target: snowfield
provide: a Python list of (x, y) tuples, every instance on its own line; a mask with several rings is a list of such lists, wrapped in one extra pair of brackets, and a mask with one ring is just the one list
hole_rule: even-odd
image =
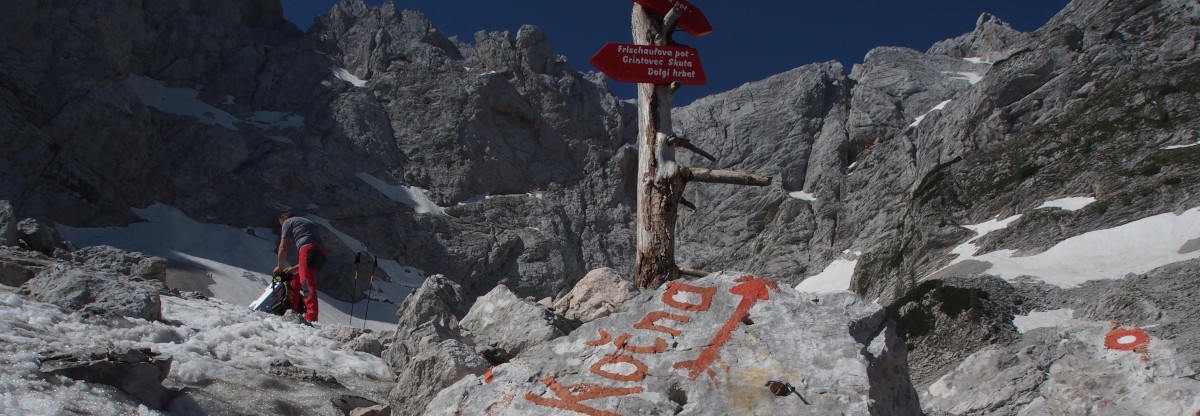
[[(193, 220), (174, 207), (159, 203), (143, 209), (134, 209), (134, 213), (146, 220), (126, 227), (102, 228), (77, 228), (62, 226), (56, 227), (65, 238), (80, 246), (108, 245), (128, 251), (144, 253), (174, 261), (202, 271), (212, 282), (202, 282), (214, 297), (246, 308), (261, 295), (270, 282), (269, 272), (274, 265), (278, 240), (271, 230), (264, 228), (242, 229), (219, 224), (204, 223)], [(424, 280), (424, 271), (403, 265), (391, 260), (380, 259), (365, 328), (380, 331), (393, 330), (397, 321), (396, 312), (404, 298)], [(368, 311), (366, 298), (352, 305), (320, 293), (320, 323), (326, 325), (351, 325), (363, 328), (363, 314)], [(330, 221), (310, 215), (311, 220), (325, 227), (356, 252), (369, 252), (369, 248), (333, 227)], [(350, 311), (355, 313), (354, 322), (350, 320)], [(364, 273), (359, 279), (369, 279)]]
[[(0, 284), (0, 360), (6, 368), (0, 375), (0, 415), (51, 415), (64, 414), (121, 415), (196, 414), (200, 409), (189, 409), (187, 400), (178, 400), (162, 412), (135, 403), (113, 387), (40, 374), (40, 351), (70, 351), (89, 348), (146, 348), (173, 359), (171, 371), (163, 385), (175, 389), (198, 385), (221, 385), (250, 392), (260, 390), (273, 364), (285, 361), (295, 366), (334, 376), (342, 386), (363, 396), (385, 401), (394, 375), (382, 359), (366, 353), (342, 350), (338, 343), (321, 335), (321, 329), (288, 322), (279, 317), (218, 300), (192, 300), (163, 296), (163, 322), (151, 322), (132, 318), (127, 325), (92, 324), (75, 314), (65, 312), (56, 306), (27, 300), (16, 294), (14, 289)], [(295, 383), (286, 394), (303, 395), (327, 388), (306, 383)], [(244, 408), (267, 408), (259, 394), (246, 394)]]
[(1156, 268), (1177, 262), (1200, 258), (1200, 208), (1193, 208), (1180, 214), (1166, 213), (1153, 216), (1108, 229), (1094, 231), (1064, 240), (1042, 253), (1026, 256), (1016, 256), (1016, 250), (1008, 249), (979, 254), (974, 243), (978, 238), (992, 231), (1003, 228), (1015, 221), (1019, 216), (966, 227), (978, 233), (977, 237), (955, 248), (952, 252), (959, 255), (950, 265), (970, 260), (986, 265), (980, 273), (994, 275), (1011, 281), (1023, 276), (1029, 276), (1050, 284), (1065, 288), (1075, 287), (1087, 281), (1105, 279), (1120, 279), (1129, 274), (1143, 274)]

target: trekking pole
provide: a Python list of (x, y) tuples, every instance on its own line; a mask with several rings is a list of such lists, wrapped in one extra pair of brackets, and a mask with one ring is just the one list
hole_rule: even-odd
[(357, 282), (359, 271), (359, 266), (361, 258), (362, 253), (357, 251), (354, 261), (354, 273), (352, 290), (351, 297), (351, 308), (348, 326), (352, 327), (352, 322), (354, 315), (354, 310), (357, 287)]
[(371, 294), (373, 291), (373, 283), (378, 264), (378, 256), (373, 256), (374, 261), (373, 264), (369, 279), (370, 287), (368, 291), (366, 309), (363, 320), (363, 328), (365, 331), (366, 327), (367, 318), (369, 311), (369, 307), (371, 298)]

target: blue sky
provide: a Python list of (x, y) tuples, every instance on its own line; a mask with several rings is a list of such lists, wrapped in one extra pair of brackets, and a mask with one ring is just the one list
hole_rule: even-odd
[[(1068, 0), (943, 0), (778, 1), (738, 2), (726, 0), (690, 0), (702, 10), (714, 27), (714, 33), (696, 39), (682, 32), (676, 35), (676, 41), (698, 48), (709, 81), (708, 85), (683, 88), (677, 96), (676, 104), (685, 104), (697, 98), (725, 91), (805, 64), (835, 60), (842, 62), (848, 72), (854, 63), (859, 63), (870, 49), (881, 46), (902, 46), (924, 51), (937, 41), (957, 36), (972, 30), (979, 15), (984, 12), (993, 13), (1023, 32), (1035, 30), (1068, 4)], [(555, 53), (565, 55), (575, 69), (582, 71), (594, 70), (588, 62), (592, 55), (608, 42), (631, 42), (629, 23), (633, 1), (559, 1), (537, 0), (509, 1), (460, 0), (446, 1), (418, 0), (394, 0), (398, 8), (422, 11), (445, 33), (473, 43), (474, 33), (479, 30), (515, 32), (522, 24), (535, 24), (546, 32)], [(286, 18), (305, 31), (316, 15), (326, 13), (337, 0), (282, 0)], [(623, 98), (632, 98), (635, 93), (632, 85), (612, 82), (614, 93)], [(371, 6), (382, 4), (385, 0), (365, 0)]]

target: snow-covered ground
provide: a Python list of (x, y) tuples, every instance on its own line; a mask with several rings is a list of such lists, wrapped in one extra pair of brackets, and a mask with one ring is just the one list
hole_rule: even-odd
[[(254, 384), (268, 373), (274, 363), (285, 360), (300, 368), (311, 369), (333, 376), (347, 389), (378, 400), (384, 399), (394, 376), (383, 359), (365, 353), (342, 350), (337, 342), (322, 336), (320, 329), (287, 322), (281, 318), (218, 300), (190, 300), (162, 296), (163, 323), (133, 319), (130, 325), (116, 327), (89, 323), (78, 314), (66, 313), (56, 306), (27, 300), (16, 294), (14, 289), (0, 284), (0, 360), (5, 368), (0, 374), (0, 415), (46, 415), (69, 414), (109, 415), (152, 415), (165, 414), (131, 402), (111, 387), (43, 375), (40, 371), (40, 351), (72, 351), (84, 348), (146, 348), (172, 358), (172, 367), (166, 383), (167, 387), (206, 386), (215, 383), (243, 389), (262, 388)], [(268, 411), (270, 402), (254, 403), (269, 398), (266, 392), (256, 391), (244, 396), (248, 406)], [(297, 382), (286, 394), (303, 395), (323, 387)], [(164, 409), (170, 414), (196, 414), (196, 409)]]
[[(1200, 258), (1200, 208), (1193, 208), (1180, 214), (1166, 213), (1145, 218), (1112, 228), (1090, 232), (1064, 240), (1042, 253), (1026, 256), (1016, 256), (1016, 250), (1008, 249), (979, 254), (975, 242), (987, 233), (1004, 228), (1018, 219), (1020, 214), (1002, 220), (996, 219), (981, 224), (964, 226), (978, 233), (976, 237), (952, 250), (958, 257), (951, 261), (951, 265), (970, 260), (986, 266), (981, 272), (1011, 280), (1024, 276), (1030, 276), (1050, 284), (1065, 288), (1075, 287), (1090, 280), (1119, 279), (1130, 273), (1141, 274), (1172, 263)], [(1090, 199), (1069, 198), (1045, 203), (1041, 206), (1065, 209), (1086, 206)]]
[[(193, 220), (174, 207), (159, 203), (133, 212), (146, 220), (124, 227), (102, 228), (76, 228), (59, 226), (58, 231), (67, 239), (81, 246), (108, 245), (128, 251), (140, 252), (164, 258), (201, 270), (212, 282), (203, 282), (214, 297), (246, 308), (259, 297), (270, 281), (269, 271), (275, 264), (275, 250), (279, 242), (271, 229), (261, 228), (241, 229), (225, 225), (204, 223)], [(354, 312), (353, 326), (382, 331), (394, 329), (399, 305), (412, 289), (420, 285), (424, 278), (424, 271), (402, 265), (392, 260), (380, 259), (369, 306), (366, 298), (352, 305), (320, 293), (319, 324), (345, 326), (351, 325), (350, 312)], [(338, 230), (327, 220), (314, 216), (306, 217), (325, 227), (356, 252), (370, 253), (368, 247)], [(370, 280), (372, 264), (365, 264), (358, 278), (362, 281)], [(328, 280), (330, 276), (322, 276), (322, 280)], [(362, 318), (369, 311), (366, 322)]]
[(802, 292), (825, 293), (849, 290), (850, 284), (861, 253), (845, 251), (842, 258), (833, 261), (821, 272), (807, 278), (797, 285), (796, 289)]
[(355, 175), (360, 179), (394, 201), (402, 203), (411, 207), (418, 213), (428, 213), (445, 214), (444, 209), (431, 200), (426, 194), (424, 189), (403, 185), (393, 185), (374, 176), (368, 173), (360, 172)]

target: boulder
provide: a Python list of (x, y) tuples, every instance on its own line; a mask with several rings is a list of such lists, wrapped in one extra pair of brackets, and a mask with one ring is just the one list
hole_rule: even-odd
[(345, 416), (391, 416), (390, 406), (380, 404), (368, 399), (357, 396), (344, 395), (330, 400), (332, 404), (340, 410)]
[(130, 252), (109, 246), (91, 246), (63, 255), (62, 258), (68, 259), (83, 267), (105, 271), (110, 271), (132, 279), (153, 282), (165, 282), (168, 261), (165, 259), (136, 252)]
[(17, 245), (19, 241), (16, 232), (15, 215), (10, 202), (6, 200), (0, 200), (0, 246), (13, 246)]
[(456, 339), (447, 339), (415, 355), (407, 366), (399, 373), (396, 385), (391, 392), (389, 398), (390, 404), (395, 413), (401, 415), (418, 415), (440, 390), (468, 376), (481, 375), (490, 368), (490, 363), (474, 352), (472, 347)]
[(350, 327), (340, 327), (330, 330), (322, 331), (322, 336), (340, 342), (342, 350), (362, 352), (373, 355), (377, 357), (381, 357), (384, 350), (384, 345), (380, 338), (380, 334), (367, 330)]
[(172, 361), (171, 357), (161, 356), (147, 349), (114, 349), (103, 351), (80, 351), (49, 357), (41, 361), (40, 371), (90, 383), (104, 384), (116, 387), (153, 409), (163, 409), (176, 397), (176, 392), (164, 387), (161, 382), (169, 375)]
[(722, 273), (691, 281), (675, 281), (639, 297), (631, 310), (586, 323), (569, 336), (532, 347), (508, 363), (496, 367), (482, 377), (470, 376), (445, 389), (425, 408), (428, 416), (486, 412), (493, 415), (566, 414), (727, 414), (833, 414), (920, 415), (916, 392), (908, 380), (904, 345), (886, 321), (883, 309), (846, 292), (816, 295), (798, 292), (788, 285), (735, 273)]
[(633, 283), (623, 278), (618, 271), (610, 268), (599, 268), (591, 271), (578, 282), (572, 290), (554, 304), (554, 312), (569, 320), (580, 324), (592, 321), (626, 309), (630, 300), (640, 292)]
[(60, 262), (47, 267), (22, 286), (20, 292), (38, 301), (54, 304), (67, 310), (78, 311), (90, 316), (117, 316), (155, 321), (161, 320), (161, 302), (158, 288), (153, 286), (125, 279), (111, 271), (99, 271)]
[(75, 246), (71, 243), (63, 238), (53, 226), (37, 219), (29, 218), (21, 220), (17, 226), (18, 236), (19, 239), (28, 249), (40, 252), (47, 255), (53, 256), (57, 250), (71, 251), (75, 250)]
[(503, 285), (499, 285), (486, 295), (477, 299), (475, 304), (460, 323), (464, 336), (474, 342), (476, 352), (497, 362), (505, 362), (529, 348), (540, 343), (562, 336), (571, 331), (568, 324), (549, 310), (533, 302), (519, 298)]
[(381, 357), (384, 350), (384, 346), (380, 339), (378, 334), (371, 333), (367, 333), (342, 344), (342, 348), (346, 350), (366, 353), (377, 357)]
[(460, 339), (458, 319), (466, 313), (466, 303), (460, 286), (441, 275), (427, 277), (420, 287), (405, 299), (397, 313), (398, 321), (397, 328), (387, 342), (388, 348), (384, 350), (382, 356), (397, 373), (403, 370), (410, 359), (430, 347), (449, 339)]
[(0, 284), (15, 287), (19, 287), (34, 277), (40, 271), (54, 262), (40, 253), (27, 251), (13, 247), (0, 247)]
[(1003, 279), (983, 275), (969, 278), (951, 277), (943, 280), (935, 279), (924, 281), (887, 307), (890, 317), (896, 320), (898, 334), (906, 340), (912, 380), (915, 384), (925, 386), (950, 371), (969, 355), (990, 345), (1011, 343), (1019, 339), (1018, 331), (1012, 322), (1015, 314), (1019, 313), (1022, 304), (1028, 301)]

